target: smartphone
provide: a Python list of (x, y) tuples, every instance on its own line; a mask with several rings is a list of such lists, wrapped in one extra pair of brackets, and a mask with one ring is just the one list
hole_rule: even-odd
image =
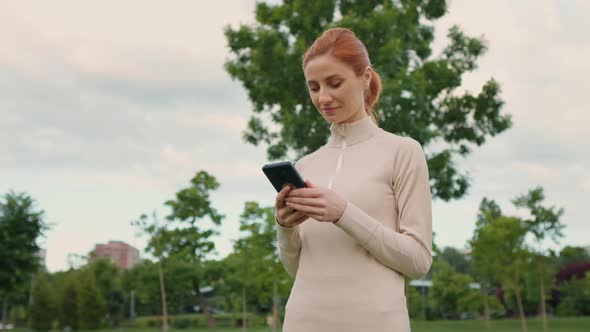
[(280, 192), (285, 184), (291, 185), (297, 188), (305, 188), (306, 186), (304, 181), (292, 163), (288, 161), (278, 162), (265, 165), (262, 168), (262, 170), (278, 193)]

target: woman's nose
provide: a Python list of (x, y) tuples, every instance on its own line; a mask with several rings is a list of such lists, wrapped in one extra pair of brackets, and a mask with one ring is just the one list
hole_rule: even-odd
[(332, 97), (326, 89), (320, 89), (319, 96), (319, 102), (320, 104), (329, 103), (331, 100), (332, 102)]

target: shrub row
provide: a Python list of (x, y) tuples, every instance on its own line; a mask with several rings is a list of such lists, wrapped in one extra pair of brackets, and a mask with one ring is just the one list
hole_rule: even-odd
[[(203, 314), (190, 314), (186, 315), (173, 315), (168, 317), (169, 327), (176, 329), (183, 329), (207, 327), (208, 326), (207, 317)], [(241, 326), (242, 322), (242, 314), (213, 314), (217, 327), (226, 327)], [(135, 321), (127, 323), (129, 327), (142, 328), (154, 328), (162, 326), (163, 320), (161, 316), (146, 316), (137, 318)], [(252, 313), (248, 313), (247, 318), (248, 322), (248, 326), (254, 327), (257, 326), (266, 326), (266, 316)]]

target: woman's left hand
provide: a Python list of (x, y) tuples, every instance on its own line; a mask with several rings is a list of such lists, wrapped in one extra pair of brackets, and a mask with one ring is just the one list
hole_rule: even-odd
[(307, 188), (300, 188), (291, 190), (287, 196), (286, 201), (286, 206), (303, 213), (309, 217), (321, 222), (335, 222), (339, 220), (343, 213), (346, 207), (347, 201), (335, 192), (327, 188), (314, 186), (310, 181), (306, 181)]

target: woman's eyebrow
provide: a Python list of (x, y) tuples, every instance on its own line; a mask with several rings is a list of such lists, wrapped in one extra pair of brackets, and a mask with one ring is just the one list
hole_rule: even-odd
[[(331, 75), (326, 78), (325, 79), (325, 80), (329, 80), (333, 78), (339, 77), (339, 75), (338, 74), (335, 74)], [(318, 83), (314, 80), (308, 80), (307, 82), (308, 84), (311, 83)]]

